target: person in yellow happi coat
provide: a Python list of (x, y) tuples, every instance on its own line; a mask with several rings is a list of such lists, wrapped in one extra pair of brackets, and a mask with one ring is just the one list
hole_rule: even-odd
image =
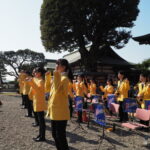
[(36, 112), (39, 125), (39, 135), (35, 138), (33, 139), (37, 142), (41, 141), (45, 141), (45, 131), (46, 125), (45, 127), (44, 111), (46, 110), (45, 93), (45, 83), (43, 78), (45, 78), (42, 76), (45, 76), (45, 72), (43, 68), (41, 68), (37, 67), (36, 69), (35, 67), (34, 73), (35, 77), (34, 78), (30, 78), (28, 81), (29, 85), (32, 87), (33, 93), (33, 106), (34, 112)]
[[(33, 96), (36, 94), (34, 89), (33, 89), (31, 85), (30, 88), (28, 95), (30, 101), (30, 105), (32, 106), (30, 106), (33, 113), (34, 113), (35, 123), (32, 123), (32, 126), (35, 127), (39, 126), (39, 123), (37, 114), (33, 109)], [(34, 71), (33, 69), (32, 75), (34, 78)]]
[(108, 79), (107, 82), (107, 86), (106, 84), (105, 88), (102, 86), (100, 86), (100, 89), (103, 93), (104, 91), (104, 94), (103, 99), (107, 99), (108, 94), (113, 94), (114, 92), (114, 88), (112, 84), (113, 84), (113, 83), (112, 79)]
[(140, 89), (138, 94), (139, 100), (140, 98), (143, 102), (141, 106), (141, 108), (145, 108), (145, 103), (144, 105), (145, 102), (143, 101), (150, 100), (150, 83), (146, 81), (149, 81), (147, 79), (147, 75), (145, 74), (141, 74), (140, 77), (141, 81), (144, 81), (140, 83), (142, 84), (140, 84), (141, 89)]
[(104, 94), (102, 98), (105, 102), (105, 105), (108, 110), (107, 99), (107, 98), (109, 94), (113, 94), (114, 92), (113, 82), (112, 79), (108, 79), (107, 81), (107, 85), (105, 87), (101, 86), (100, 85), (100, 89), (103, 93), (104, 91)]
[(143, 100), (144, 97), (142, 96), (144, 92), (145, 88), (146, 90), (147, 80), (147, 75), (145, 73), (141, 73), (140, 76), (139, 81), (140, 79), (140, 83), (138, 83), (136, 88), (138, 89), (138, 93), (137, 96), (138, 102), (140, 106), (140, 108), (144, 108), (144, 100), (143, 102), (144, 98)]
[(69, 82), (72, 81), (73, 77), (68, 61), (64, 59), (58, 59), (56, 63), (56, 68), (54, 72), (54, 76), (53, 83), (51, 91), (51, 93), (48, 105), (48, 110), (47, 115), (49, 115), (51, 120), (52, 134), (53, 137), (55, 141), (56, 147), (59, 150), (69, 150), (67, 141), (66, 136), (66, 132), (67, 120), (71, 119), (70, 118), (70, 115), (68, 99), (68, 92)]
[(77, 82), (75, 84), (75, 95), (78, 96), (83, 97), (84, 98), (85, 94), (86, 96), (88, 91), (86, 90), (88, 90), (85, 84), (84, 77), (83, 75), (79, 75), (77, 79)]
[[(145, 102), (150, 100), (150, 83), (148, 82), (146, 82), (146, 83), (142, 89), (138, 94), (139, 99), (143, 100), (142, 101), (141, 108), (144, 108), (142, 109), (146, 108), (145, 103)], [(141, 119), (140, 123), (141, 123), (148, 126), (149, 125), (149, 121), (142, 121)], [(146, 74), (140, 74), (145, 78), (146, 78), (145, 82), (146, 81), (149, 81), (147, 80), (147, 76)]]
[(123, 111), (123, 102), (125, 98), (128, 98), (128, 92), (130, 88), (129, 82), (127, 78), (125, 78), (125, 72), (121, 71), (119, 72), (118, 73), (118, 77), (119, 79), (116, 92), (115, 93), (117, 97), (117, 100), (120, 106), (119, 107), (119, 112), (120, 122), (124, 122), (128, 121), (128, 115), (127, 113)]
[(30, 86), (26, 80), (26, 78), (28, 78), (30, 76), (30, 72), (26, 71), (25, 73), (26, 77), (24, 80), (22, 80), (23, 85), (22, 89), (23, 97), (25, 103), (25, 107), (27, 110), (27, 115), (26, 113), (25, 117), (32, 117), (32, 111), (30, 105), (30, 103), (28, 95), (30, 88)]
[(96, 91), (97, 87), (94, 79), (90, 79), (90, 83), (88, 83), (88, 89), (91, 99), (93, 99), (93, 95), (94, 97), (96, 95)]
[(27, 76), (28, 75), (26, 75), (24, 70), (21, 70), (19, 74), (18, 80), (19, 90), (20, 95), (21, 93), (22, 99), (22, 104), (20, 105), (24, 106), (25, 109), (25, 102), (23, 98), (23, 82)]
[[(77, 82), (75, 84), (75, 99), (80, 98), (83, 102), (83, 108), (86, 108), (86, 104), (88, 103), (84, 102), (84, 98), (88, 93), (88, 88), (85, 83), (84, 78), (84, 76), (82, 75), (78, 75), (77, 80)], [(81, 123), (82, 121), (82, 110), (81, 110), (79, 111), (78, 112), (78, 120), (77, 121)]]

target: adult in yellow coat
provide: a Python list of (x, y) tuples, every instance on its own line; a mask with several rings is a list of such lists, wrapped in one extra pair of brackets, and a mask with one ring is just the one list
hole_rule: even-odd
[(71, 119), (70, 118), (69, 106), (68, 99), (68, 93), (69, 81), (73, 79), (72, 73), (69, 65), (68, 61), (64, 59), (58, 59), (56, 63), (56, 68), (54, 72), (54, 76), (53, 83), (52, 87), (49, 101), (48, 106), (48, 115), (50, 116), (51, 122), (52, 131), (52, 135), (55, 141), (56, 147), (59, 150), (69, 150), (67, 141), (66, 136), (66, 132), (67, 120)]
[(45, 83), (43, 79), (44, 73), (45, 73), (44, 69), (38, 67), (38, 68), (35, 69), (34, 72), (35, 77), (34, 78), (30, 78), (28, 81), (29, 85), (32, 87), (33, 93), (33, 108), (35, 113), (36, 111), (38, 121), (39, 123), (39, 135), (35, 138), (33, 139), (37, 142), (41, 141), (45, 141), (45, 131), (46, 125), (45, 127), (44, 111), (46, 110), (45, 95)]
[(128, 121), (128, 115), (127, 113), (123, 111), (123, 102), (125, 98), (128, 98), (128, 92), (130, 88), (129, 82), (127, 78), (125, 78), (125, 73), (122, 71), (121, 70), (118, 74), (119, 81), (118, 82), (117, 89), (115, 93), (117, 97), (117, 100), (120, 106), (119, 108), (119, 112), (120, 122), (124, 122)]

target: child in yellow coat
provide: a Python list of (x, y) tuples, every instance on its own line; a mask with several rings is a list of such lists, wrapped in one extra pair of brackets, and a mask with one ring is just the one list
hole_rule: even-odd
[(114, 92), (113, 82), (112, 79), (108, 79), (107, 81), (107, 85), (105, 87), (101, 86), (100, 85), (100, 89), (103, 93), (104, 91), (104, 94), (102, 98), (104, 100), (106, 108), (108, 109), (107, 104), (107, 98), (109, 94), (113, 94)]
[(50, 115), (52, 132), (52, 135), (55, 141), (56, 147), (59, 150), (69, 150), (69, 149), (66, 137), (66, 132), (67, 120), (71, 119), (70, 118), (70, 115), (68, 97), (68, 91), (69, 83), (73, 78), (72, 74), (68, 61), (64, 59), (58, 59), (56, 63), (56, 68), (54, 72), (54, 76), (53, 83), (52, 87), (49, 101), (48, 106), (48, 115)]
[(144, 108), (144, 100), (147, 99), (147, 93), (146, 95), (147, 91), (146, 93), (147, 89), (146, 91), (147, 87), (147, 75), (145, 73), (141, 73), (139, 78), (140, 82), (139, 84), (138, 82), (138, 86), (137, 89), (138, 87), (138, 92), (137, 96), (138, 102), (139, 103), (141, 108)]
[[(77, 80), (77, 82), (75, 84), (75, 94), (76, 98), (80, 97), (82, 100), (84, 106), (86, 103), (85, 101), (84, 103), (84, 97), (87, 95), (88, 89), (85, 84), (84, 81), (84, 76), (82, 75), (78, 75)], [(81, 110), (79, 111), (78, 112), (78, 120), (77, 121), (81, 123), (82, 121), (82, 110)]]
[(38, 68), (35, 69), (34, 72), (35, 77), (34, 78), (30, 78), (28, 81), (30, 86), (32, 87), (33, 91), (33, 106), (34, 112), (36, 112), (38, 118), (39, 126), (39, 135), (35, 138), (33, 139), (37, 142), (41, 141), (45, 141), (45, 131), (46, 125), (45, 127), (44, 111), (46, 110), (45, 93), (45, 83), (43, 79), (44, 73), (45, 73), (44, 69), (38, 67)]
[(118, 72), (118, 77), (119, 79), (117, 89), (115, 93), (117, 97), (117, 100), (120, 106), (119, 107), (119, 112), (120, 122), (124, 122), (128, 121), (128, 115), (125, 111), (124, 113), (123, 106), (123, 102), (125, 98), (128, 98), (128, 92), (130, 88), (129, 82), (128, 79), (125, 78), (125, 73), (123, 71), (119, 71), (121, 72)]

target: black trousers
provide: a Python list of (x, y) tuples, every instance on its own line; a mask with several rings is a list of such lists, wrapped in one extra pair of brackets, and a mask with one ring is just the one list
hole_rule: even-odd
[(39, 125), (39, 121), (38, 117), (37, 112), (34, 112), (33, 110), (35, 120), (35, 124)]
[(59, 121), (51, 120), (52, 135), (55, 141), (56, 146), (57, 150), (69, 150), (69, 149), (66, 137), (66, 132), (67, 120)]
[(45, 138), (45, 130), (46, 128), (45, 124), (44, 111), (40, 111), (42, 112), (36, 112), (37, 118), (38, 118), (39, 126), (39, 135), (41, 138)]
[(25, 106), (27, 109), (27, 115), (32, 116), (32, 101), (30, 100), (29, 99), (28, 95), (23, 95), (25, 102)]
[[(77, 113), (78, 111), (78, 117), (77, 121), (81, 123), (82, 121), (82, 110), (78, 110)], [(84, 98), (82, 96), (83, 108), (86, 109), (86, 103), (84, 102)]]
[(28, 98), (29, 100), (28, 95), (23, 95), (23, 100), (25, 108), (29, 107), (28, 106)]
[(72, 117), (73, 111), (73, 106), (71, 105), (73, 105), (72, 101), (73, 101), (71, 97), (69, 95), (69, 107), (70, 113), (70, 117)]
[(121, 122), (126, 121), (128, 121), (128, 113), (126, 112), (124, 112), (123, 105), (123, 101), (119, 101), (119, 117)]

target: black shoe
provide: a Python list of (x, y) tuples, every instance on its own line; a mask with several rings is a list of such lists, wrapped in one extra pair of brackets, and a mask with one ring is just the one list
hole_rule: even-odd
[(32, 126), (35, 127), (39, 126), (39, 124), (33, 123)]
[(24, 105), (20, 108), (22, 109), (26, 109)]
[(25, 115), (25, 117), (32, 117), (32, 115), (27, 115), (29, 114)]
[(34, 139), (40, 138), (40, 135), (39, 135)]
[(36, 138), (34, 140), (35, 142), (39, 142), (46, 141), (46, 139), (41, 137)]

